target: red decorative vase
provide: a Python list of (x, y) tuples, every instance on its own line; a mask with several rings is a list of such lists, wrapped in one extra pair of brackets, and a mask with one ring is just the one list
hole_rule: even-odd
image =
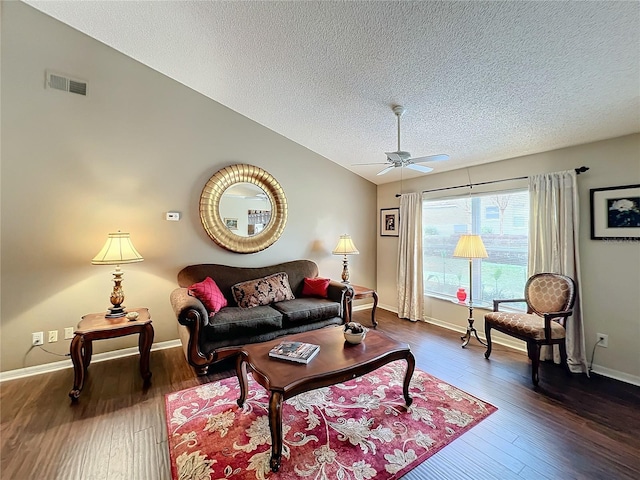
[(459, 302), (463, 303), (466, 299), (467, 298), (467, 294), (464, 288), (460, 287), (457, 291), (456, 296), (459, 301)]

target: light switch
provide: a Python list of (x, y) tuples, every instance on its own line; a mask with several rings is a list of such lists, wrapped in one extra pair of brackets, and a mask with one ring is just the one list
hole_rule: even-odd
[(179, 221), (180, 219), (180, 212), (167, 212), (166, 215), (166, 220), (171, 221)]

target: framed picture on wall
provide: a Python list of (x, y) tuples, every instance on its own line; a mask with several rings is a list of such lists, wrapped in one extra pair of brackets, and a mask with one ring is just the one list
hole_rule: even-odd
[(623, 186), (590, 189), (591, 225), (591, 239), (600, 240), (624, 240), (631, 239), (640, 240), (640, 184)]
[(380, 236), (399, 236), (399, 208), (390, 208), (386, 209), (380, 209)]
[(226, 226), (229, 230), (237, 230), (238, 228), (238, 219), (236, 218), (224, 218), (224, 222)]

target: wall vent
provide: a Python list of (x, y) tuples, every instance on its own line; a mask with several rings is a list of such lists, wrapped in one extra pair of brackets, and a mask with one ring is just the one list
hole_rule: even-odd
[(46, 77), (45, 88), (50, 88), (86, 96), (87, 92), (87, 82), (80, 80), (71, 78), (65, 75), (49, 71), (46, 71)]

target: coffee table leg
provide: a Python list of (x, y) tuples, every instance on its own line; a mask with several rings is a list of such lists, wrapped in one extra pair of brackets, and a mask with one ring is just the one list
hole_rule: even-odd
[(415, 358), (411, 352), (409, 351), (406, 359), (407, 363), (407, 368), (404, 381), (403, 388), (403, 392), (407, 407), (411, 405), (413, 401), (409, 394), (409, 386), (415, 367)]
[(84, 340), (82, 335), (75, 335), (71, 343), (70, 354), (74, 368), (74, 384), (72, 389), (69, 393), (70, 398), (75, 402), (79, 397), (83, 386), (86, 369), (83, 360), (83, 346)]
[(150, 351), (153, 341), (154, 335), (154, 331), (151, 323), (147, 323), (140, 332), (139, 337), (140, 368), (141, 375), (145, 385), (149, 385), (152, 374), (149, 365)]
[(279, 392), (272, 392), (271, 395), (269, 405), (269, 421), (272, 444), (272, 453), (270, 461), (270, 467), (273, 472), (277, 472), (279, 469), (281, 461), (282, 447), (282, 394)]
[(238, 378), (240, 389), (240, 397), (237, 401), (238, 406), (241, 407), (243, 406), (245, 401), (248, 388), (247, 371), (246, 365), (244, 361), (244, 357), (241, 353), (237, 358), (236, 367), (236, 373)]

